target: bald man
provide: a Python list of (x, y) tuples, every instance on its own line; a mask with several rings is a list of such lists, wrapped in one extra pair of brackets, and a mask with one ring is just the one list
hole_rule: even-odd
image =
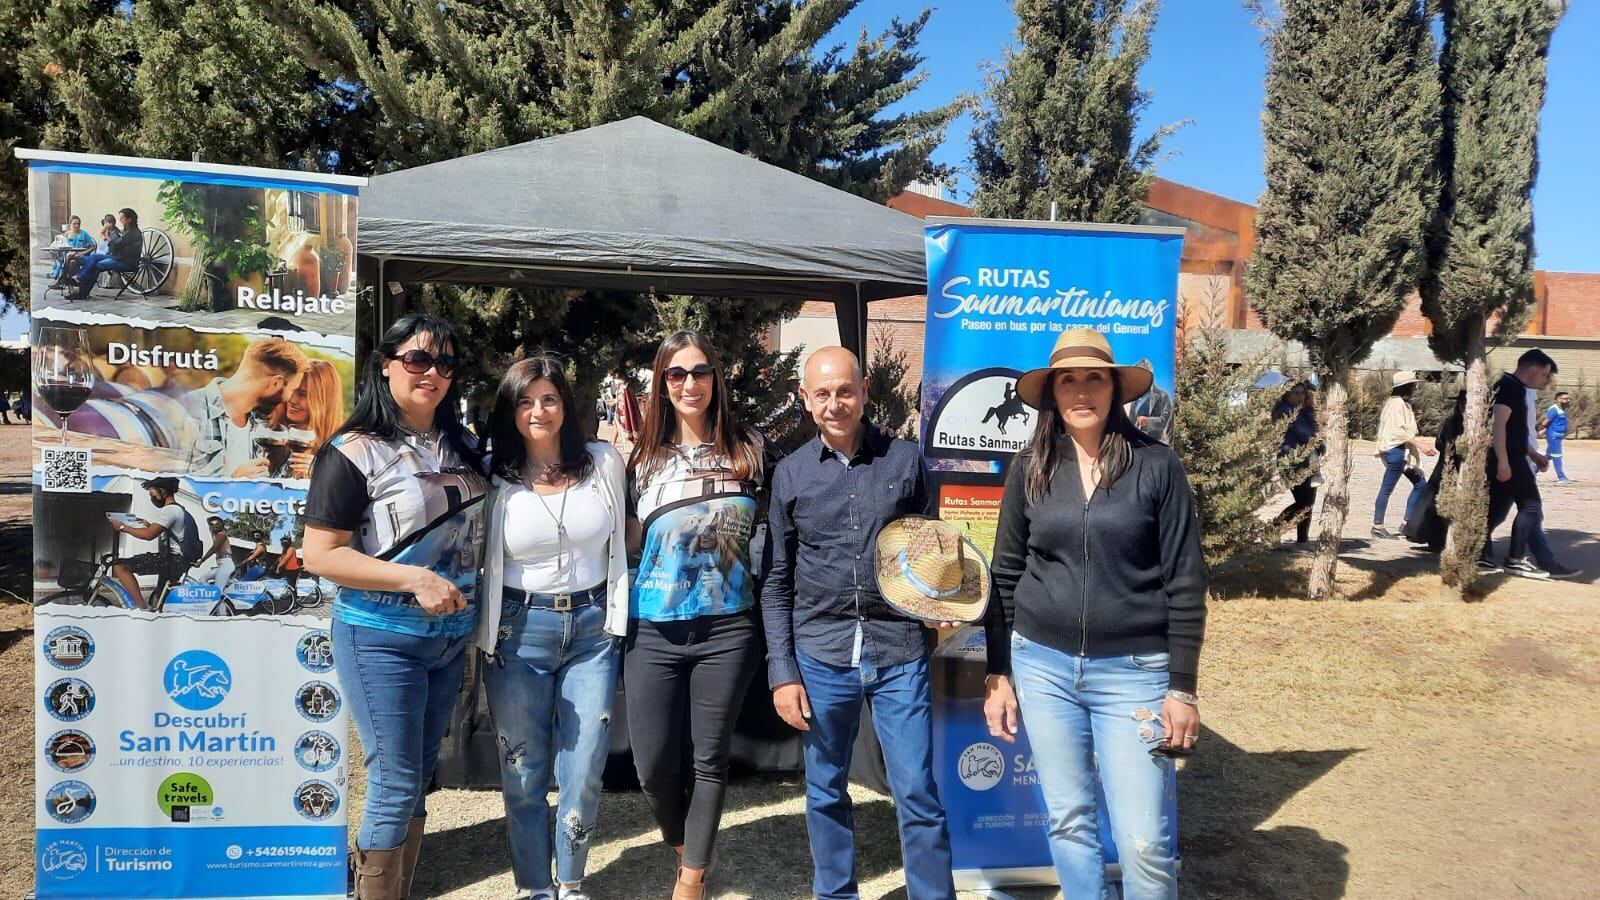
[(813, 893), (822, 900), (858, 898), (848, 774), (863, 703), (870, 706), (897, 809), (908, 895), (911, 900), (954, 900), (951, 854), (944, 810), (933, 778), (931, 696), (925, 625), (890, 608), (878, 591), (873, 567), (875, 542), (882, 524), (907, 513), (925, 514), (930, 506), (922, 459), (915, 444), (893, 438), (864, 419), (866, 386), (857, 358), (842, 347), (825, 347), (810, 355), (801, 391), (819, 434), (778, 464), (774, 474), (769, 516), (773, 560), (761, 594), (771, 685), (778, 714), (802, 733), (806, 765), (808, 830), (814, 866)]

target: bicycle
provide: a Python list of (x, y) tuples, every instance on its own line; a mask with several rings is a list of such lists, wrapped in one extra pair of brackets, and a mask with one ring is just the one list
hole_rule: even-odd
[(119, 558), (112, 552), (101, 556), (98, 564), (81, 583), (67, 574), (68, 570), (64, 566), (61, 582), (67, 588), (45, 596), (35, 601), (36, 606), (53, 605), (77, 605), (106, 608), (143, 609), (158, 613), (163, 609), (168, 593), (177, 586), (204, 585), (190, 574), (187, 567), (175, 582), (168, 574), (160, 575), (150, 594), (148, 603), (143, 608), (112, 573)]

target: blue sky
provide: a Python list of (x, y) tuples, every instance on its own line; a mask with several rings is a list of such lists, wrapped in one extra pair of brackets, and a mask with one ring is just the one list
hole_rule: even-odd
[[(1259, 34), (1241, 0), (1166, 0), (1153, 38), (1151, 56), (1142, 74), (1143, 84), (1155, 94), (1143, 120), (1147, 128), (1188, 119), (1189, 123), (1165, 145), (1169, 153), (1156, 170), (1162, 177), (1253, 204), (1263, 188), (1259, 118), (1266, 64)], [(1600, 111), (1593, 94), (1600, 75), (1600, 2), (1575, 0), (1556, 33), (1550, 53), (1549, 89), (1542, 119), (1539, 180), (1535, 189), (1536, 266), (1557, 271), (1600, 271), (1600, 228), (1593, 217), (1600, 211), (1600, 175), (1593, 161), (1600, 159)], [(908, 20), (930, 5), (935, 9), (920, 44), (929, 78), (907, 102), (922, 109), (983, 88), (983, 61), (999, 61), (1014, 35), (1009, 0), (946, 0), (935, 4), (912, 0), (864, 0), (836, 32), (839, 40), (852, 40), (863, 26), (876, 33), (897, 16)], [(972, 122), (964, 118), (953, 126), (935, 159), (965, 167)], [(964, 202), (971, 191), (970, 177), (962, 179), (954, 199)]]
[[(1164, 177), (1240, 201), (1254, 202), (1263, 187), (1259, 119), (1263, 91), (1264, 53), (1250, 14), (1239, 0), (1166, 0), (1142, 81), (1155, 95), (1143, 121), (1149, 127), (1188, 119), (1189, 123), (1172, 138), (1157, 172)], [(1600, 158), (1600, 119), (1592, 93), (1600, 75), (1600, 2), (1573, 2), (1555, 36), (1550, 54), (1549, 90), (1542, 120), (1539, 179), (1535, 192), (1537, 267), (1558, 271), (1600, 271), (1600, 228), (1593, 217), (1600, 209), (1600, 175), (1593, 161)], [(1012, 40), (1014, 23), (1008, 0), (948, 0), (935, 6), (921, 43), (928, 79), (906, 102), (914, 108), (928, 108), (982, 88), (985, 61), (999, 61)], [(876, 34), (897, 16), (910, 19), (930, 4), (915, 0), (864, 0), (836, 30), (836, 39), (850, 43), (863, 27)], [(965, 117), (954, 124), (936, 155), (938, 161), (966, 167), (972, 121)], [(26, 327), (26, 318), (11, 312), (0, 319), (0, 334), (13, 339)], [(971, 190), (970, 178), (963, 176), (954, 199), (964, 202)]]

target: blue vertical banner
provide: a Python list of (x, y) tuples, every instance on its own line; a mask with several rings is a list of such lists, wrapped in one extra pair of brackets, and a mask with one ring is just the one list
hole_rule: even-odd
[[(1006, 471), (1014, 454), (1028, 445), (1041, 416), (1016, 395), (1017, 379), (1028, 370), (1046, 366), (1057, 339), (1068, 329), (1088, 326), (1104, 334), (1118, 363), (1148, 365), (1154, 376), (1154, 389), (1125, 407), (1134, 424), (1161, 441), (1171, 440), (1178, 310), (1178, 279), (1184, 229), (954, 218), (928, 218), (925, 232), (928, 284), (920, 433), (940, 518), (963, 525), (971, 541), (991, 555)], [(957, 888), (971, 890), (1010, 885), (1056, 883), (1046, 838), (1046, 816), (1024, 724), (1016, 744), (1000, 744), (989, 738), (982, 714), (984, 639), (982, 628), (968, 628), (943, 643), (935, 655), (935, 773), (947, 811)], [(1116, 876), (1117, 852), (1103, 818), (1099, 830), (1108, 868)]]
[(310, 461), (350, 412), (354, 388), (358, 189), (365, 179), (216, 165), (18, 149), (29, 164), (30, 288), (32, 327), (35, 686), (35, 891), (37, 898), (344, 898), (349, 748), (346, 702), (331, 652), (329, 610), (333, 586), (306, 573), (299, 554)]

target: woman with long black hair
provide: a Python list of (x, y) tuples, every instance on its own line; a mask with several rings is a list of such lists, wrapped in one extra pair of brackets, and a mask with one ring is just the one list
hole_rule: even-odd
[(353, 414), (319, 452), (313, 464), (306, 505), (303, 553), (306, 569), (339, 585), (333, 609), (332, 641), (341, 684), (365, 752), (367, 781), (366, 808), (354, 851), (358, 900), (393, 900), (408, 897), (424, 830), (426, 792), (461, 679), (478, 612), (475, 603), (482, 504), (486, 486), (478, 454), (458, 417), (459, 393), (455, 380), (460, 342), (452, 324), (428, 314), (402, 317), (386, 331), (365, 366)]
[(680, 863), (673, 898), (695, 900), (703, 895), (724, 800), (731, 739), (740, 704), (765, 651), (757, 621), (750, 541), (761, 515), (771, 466), (763, 437), (739, 424), (713, 345), (701, 334), (684, 331), (666, 337), (656, 353), (647, 410), (629, 463), (630, 541), (641, 553), (632, 595), (624, 669), (630, 738), (641, 786), (665, 841), (679, 853)]
[(1040, 412), (1031, 442), (1011, 461), (1002, 500), (992, 568), (996, 600), (987, 610), (988, 683), (984, 709), (990, 734), (1014, 742), (1020, 720), (1027, 729), (1046, 806), (1049, 847), (1065, 897), (1100, 898), (1105, 892), (1104, 862), (1097, 826), (1096, 780), (1100, 781), (1123, 875), (1123, 896), (1133, 900), (1176, 898), (1175, 822), (1169, 813), (1172, 757), (1193, 751), (1199, 732), (1196, 673), (1205, 615), (1205, 572), (1194, 502), (1180, 460), (1171, 448), (1140, 433), (1122, 410), (1153, 385), (1149, 370), (1116, 364), (1106, 338), (1091, 328), (1065, 331), (1046, 365), (1019, 378), (1018, 395)]
[[(622, 458), (607, 442), (586, 443), (576, 401), (559, 359), (543, 353), (512, 364), (500, 382), (489, 424), (493, 451), (477, 644), (485, 652), (488, 699), (500, 746), (502, 782), (515, 885), (533, 900), (587, 900), (581, 886), (597, 817), (619, 661), (618, 638), (626, 634), (629, 597), (625, 531), (626, 483)], [(556, 835), (553, 841), (547, 796), (552, 770), (558, 785)]]

